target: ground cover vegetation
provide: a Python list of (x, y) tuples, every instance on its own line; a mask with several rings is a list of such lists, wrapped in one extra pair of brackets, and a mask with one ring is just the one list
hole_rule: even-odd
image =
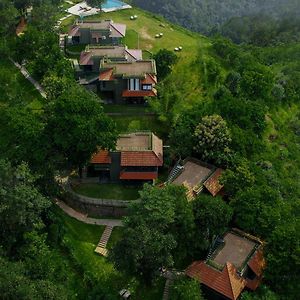
[[(297, 299), (299, 287), (299, 201), (300, 197), (299, 100), (299, 45), (289, 39), (280, 45), (268, 43), (266, 48), (252, 37), (251, 44), (238, 46), (223, 38), (209, 39), (172, 25), (163, 19), (137, 9), (131, 11), (118, 12), (109, 14), (116, 22), (124, 22), (132, 32), (138, 32), (140, 46), (157, 54), (160, 49), (172, 50), (182, 44), (183, 49), (158, 87), (160, 97), (150, 102), (150, 109), (157, 114), (151, 117), (151, 123), (145, 123), (145, 117), (126, 116), (128, 122), (124, 126), (122, 116), (115, 116), (119, 128), (156, 128), (169, 146), (165, 159), (166, 165), (171, 166), (180, 157), (193, 156), (227, 169), (222, 179), (225, 188), (227, 201), (202, 194), (192, 202), (188, 202), (183, 188), (172, 186), (161, 188), (145, 186), (140, 195), (142, 201), (132, 205), (123, 230), (115, 234), (109, 261), (92, 253), (104, 228), (77, 222), (53, 207), (50, 200), (56, 194), (54, 176), (68, 169), (80, 168), (98, 146), (112, 148), (117, 135), (116, 125), (105, 114), (96, 96), (82, 89), (74, 82), (68, 62), (58, 49), (58, 38), (52, 31), (52, 27), (37, 18), (20, 38), (12, 38), (16, 19), (10, 18), (1, 29), (1, 52), (26, 65), (30, 71), (43, 85), (48, 96), (46, 101), (36, 93), (8, 59), (1, 60), (1, 74), (0, 137), (0, 213), (1, 221), (0, 236), (0, 295), (7, 299), (117, 299), (119, 289), (126, 287), (133, 291), (133, 299), (157, 299), (161, 297), (164, 283), (158, 270), (163, 266), (183, 270), (191, 261), (205, 258), (211, 241), (216, 234), (222, 234), (229, 226), (235, 226), (264, 239), (267, 264), (264, 284), (257, 293), (244, 293), (242, 299)], [(174, 299), (200, 299), (194, 281), (179, 280), (172, 291)], [(3, 8), (19, 16), (28, 5), (25, 1), (19, 5), (4, 1)], [(154, 35), (162, 30), (164, 38), (155, 41)], [(132, 13), (139, 15), (137, 21), (129, 21)], [(137, 45), (137, 35), (131, 34), (131, 41)], [(36, 5), (41, 10), (47, 11), (47, 7)]]

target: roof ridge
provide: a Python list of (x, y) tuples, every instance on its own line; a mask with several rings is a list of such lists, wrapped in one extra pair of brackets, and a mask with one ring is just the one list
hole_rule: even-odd
[[(226, 269), (230, 285), (230, 287), (232, 294), (234, 300), (236, 300), (240, 294), (240, 292), (237, 296), (233, 288), (234, 283), (233, 280), (240, 281), (242, 281), (243, 284), (245, 284), (245, 280), (242, 277), (238, 278), (233, 277), (235, 276), (239, 276), (236, 271), (236, 269), (234, 265), (232, 263), (228, 262), (226, 264)], [(231, 273), (232, 270), (236, 273), (234, 274)]]
[(109, 25), (113, 27), (120, 35), (124, 36), (114, 25), (114, 23), (109, 23)]

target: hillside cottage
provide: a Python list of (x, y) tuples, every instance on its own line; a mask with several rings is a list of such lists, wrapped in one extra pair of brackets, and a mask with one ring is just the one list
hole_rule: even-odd
[(233, 229), (220, 238), (216, 238), (205, 261), (195, 261), (186, 269), (185, 274), (190, 277), (200, 282), (206, 295), (207, 299), (222, 300), (234, 300), (238, 299), (242, 292), (246, 289), (254, 291), (258, 288), (262, 280), (263, 271), (265, 267), (265, 261), (263, 255), (263, 243), (257, 238), (241, 231), (237, 229)]
[(223, 171), (223, 170), (207, 163), (198, 160), (194, 158), (186, 158), (186, 159), (177, 163), (170, 173), (167, 182), (172, 184), (179, 185), (183, 185), (187, 190), (187, 196), (189, 200), (193, 199), (204, 190), (211, 194), (213, 196), (222, 195), (223, 191), (223, 185), (220, 184), (219, 180)]
[(116, 147), (114, 151), (101, 150), (94, 154), (87, 169), (87, 176), (92, 177), (99, 177), (100, 182), (115, 182), (131, 180), (132, 181), (152, 181), (158, 178), (158, 170), (163, 164), (163, 142), (156, 135), (150, 132), (135, 132), (137, 133), (123, 134), (119, 136)]
[(107, 20), (99, 22), (90, 22), (86, 21), (82, 22), (78, 22), (69, 30), (68, 37), (68, 44), (81, 44), (104, 45), (120, 45), (123, 37), (124, 39), (126, 32), (126, 25), (124, 24), (115, 23), (111, 20)]

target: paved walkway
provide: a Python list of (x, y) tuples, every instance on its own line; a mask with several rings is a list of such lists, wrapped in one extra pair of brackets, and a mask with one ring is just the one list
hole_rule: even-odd
[(43, 98), (46, 98), (46, 94), (44, 90), (40, 84), (34, 79), (31, 76), (25, 67), (22, 66), (18, 63), (14, 61), (12, 61), (14, 64), (20, 71), (26, 79), (30, 81), (39, 92)]
[(101, 225), (114, 227), (115, 226), (123, 226), (122, 221), (123, 220), (115, 219), (99, 219), (87, 217), (88, 216), (76, 211), (72, 208), (62, 201), (58, 199), (55, 199), (55, 202), (65, 213), (81, 222), (88, 224)]

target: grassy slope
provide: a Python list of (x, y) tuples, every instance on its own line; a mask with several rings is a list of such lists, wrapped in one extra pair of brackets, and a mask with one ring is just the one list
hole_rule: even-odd
[[(73, 279), (68, 283), (78, 294), (78, 299), (86, 299), (86, 292), (88, 283), (84, 281), (83, 274), (87, 273), (91, 274), (95, 281), (93, 284), (103, 285), (114, 294), (116, 299), (118, 299), (117, 295), (120, 290), (129, 286), (131, 291), (135, 293), (131, 299), (136, 300), (140, 299), (147, 300), (151, 300), (160, 299), (162, 295), (164, 281), (160, 280), (151, 288), (140, 285), (138, 281), (118, 272), (107, 259), (94, 253), (94, 249), (99, 241), (105, 226), (90, 225), (80, 222), (66, 215), (59, 209), (55, 207), (55, 213), (61, 218), (65, 232), (64, 238), (64, 242), (70, 252), (71, 257), (64, 255), (66, 261), (66, 265), (70, 266), (71, 265), (76, 266), (77, 272), (75, 272), (69, 277)], [(108, 250), (115, 244), (117, 240), (121, 238), (123, 233), (123, 229), (117, 227), (113, 229), (111, 238), (108, 244)]]
[(1, 57), (0, 64), (0, 75), (1, 85), (0, 92), (1, 90), (0, 100), (0, 104), (9, 104), (10, 100), (10, 97), (19, 99), (20, 103), (29, 107), (33, 109), (40, 109), (42, 106), (41, 101), (42, 103), (42, 98), (38, 91), (34, 87), (20, 72), (8, 59), (2, 59)]
[[(176, 52), (179, 58), (178, 63), (174, 66), (173, 71), (166, 80), (167, 84), (172, 86), (179, 94), (179, 100), (176, 104), (176, 110), (180, 111), (183, 106), (188, 107), (192, 107), (194, 103), (202, 99), (202, 91), (199, 82), (199, 78), (200, 70), (195, 62), (199, 49), (205, 54), (210, 44), (209, 39), (196, 33), (191, 32), (183, 28), (170, 23), (162, 18), (136, 8), (129, 10), (125, 10), (88, 17), (87, 20), (92, 20), (111, 19), (115, 22), (123, 23), (127, 25), (127, 34), (124, 42), (129, 47), (135, 48), (139, 45), (141, 49), (150, 51), (151, 53), (155, 53), (159, 50), (164, 48), (173, 51), (175, 47), (182, 46), (183, 48), (182, 52)], [(67, 30), (67, 27), (73, 23), (76, 18), (71, 18), (63, 21), (63, 30)], [(119, 126), (123, 131), (127, 124), (132, 120), (126, 120)], [(130, 15), (136, 15), (139, 17), (135, 21), (130, 20)], [(163, 33), (163, 37), (158, 39), (154, 36), (159, 32)], [(116, 117), (117, 123), (120, 124), (118, 118)], [(144, 120), (140, 116), (139, 120)]]

